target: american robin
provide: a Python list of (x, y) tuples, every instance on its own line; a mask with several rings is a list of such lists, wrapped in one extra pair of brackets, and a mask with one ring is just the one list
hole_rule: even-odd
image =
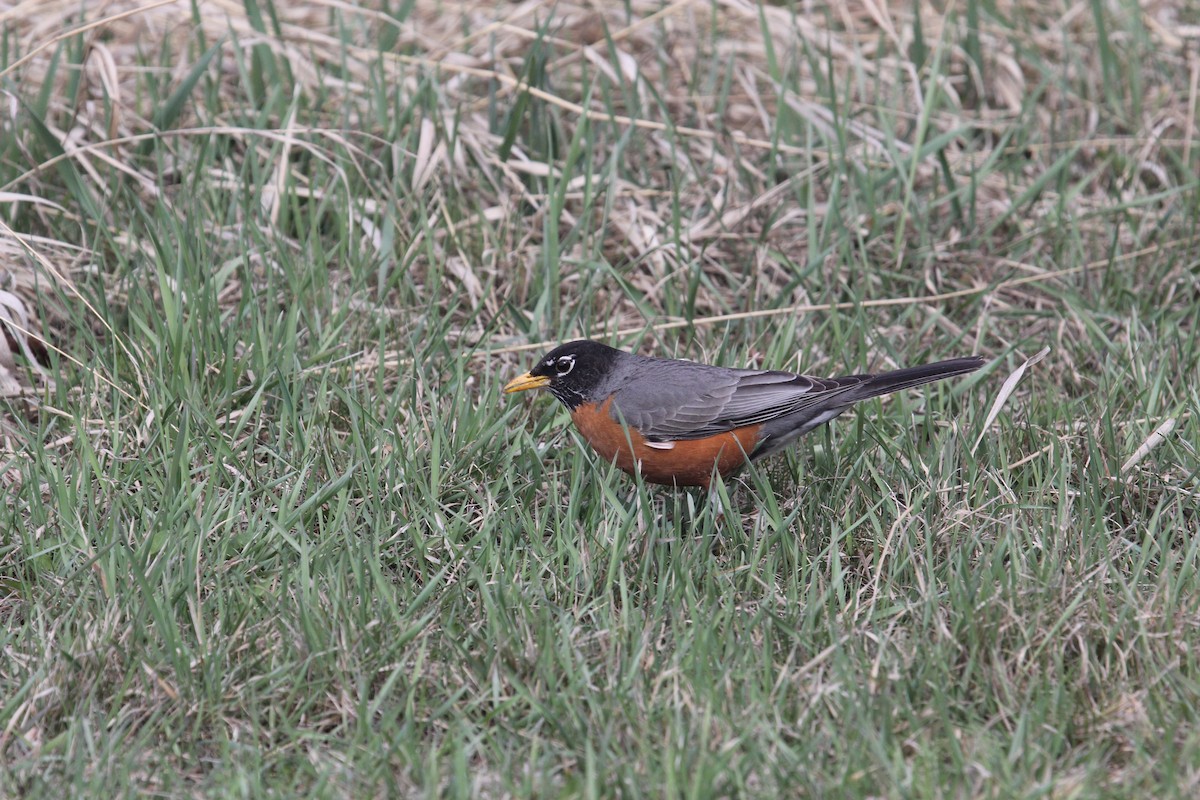
[(647, 357), (624, 352), (594, 341), (580, 340), (561, 345), (540, 360), (533, 369), (506, 384), (505, 393), (545, 388), (569, 409), (575, 426), (598, 455), (631, 475), (639, 472), (646, 481), (667, 485), (708, 487), (715, 471), (727, 477), (745, 464), (781, 450), (801, 435), (833, 419), (858, 401), (971, 372), (985, 364), (983, 357), (960, 358), (874, 375), (857, 375), (825, 379), (778, 371), (726, 368), (678, 360)]

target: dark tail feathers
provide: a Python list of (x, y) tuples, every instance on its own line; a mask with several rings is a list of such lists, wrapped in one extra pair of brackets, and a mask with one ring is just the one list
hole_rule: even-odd
[(977, 356), (942, 361), (915, 367), (907, 368), (871, 376), (861, 384), (854, 393), (854, 402), (898, 391), (923, 384), (973, 372), (985, 364), (987, 359)]

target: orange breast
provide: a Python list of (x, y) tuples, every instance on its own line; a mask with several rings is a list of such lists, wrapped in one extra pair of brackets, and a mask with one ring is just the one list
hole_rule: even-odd
[(635, 474), (639, 463), (643, 479), (654, 483), (682, 486), (709, 486), (714, 466), (723, 477), (742, 467), (757, 444), (760, 425), (749, 426), (702, 439), (675, 441), (670, 449), (651, 447), (640, 433), (615, 421), (609, 413), (611, 399), (599, 405), (585, 404), (572, 411), (572, 418), (577, 428), (597, 454), (629, 474)]

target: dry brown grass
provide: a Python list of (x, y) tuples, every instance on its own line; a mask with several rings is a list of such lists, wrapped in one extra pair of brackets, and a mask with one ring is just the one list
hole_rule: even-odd
[[(131, 154), (149, 133), (154, 110), (137, 87), (145, 71), (138, 54), (170, 48), (175, 57), (158, 78), (175, 84), (190, 70), (201, 42), (222, 42), (221, 90), (232, 107), (243, 90), (234, 52), (264, 46), (288, 61), (298, 95), (327, 93), (331, 109), (370, 105), (372, 82), (401, 83), (413, 92), (432, 77), (439, 100), (434, 112), (412, 120), (420, 147), (399, 157), (411, 160), (412, 188), (435, 211), (467, 192), (478, 210), (466, 219), (432, 227), (432, 251), (445, 262), (447, 285), (496, 318), (503, 302), (525, 305), (524, 280), (539, 262), (548, 203), (521, 176), (553, 174), (561, 168), (515, 150), (504, 163), (495, 155), (501, 143), (486, 112), (488, 102), (511, 103), (524, 88), (519, 70), (535, 39), (553, 44), (554, 91), (531, 89), (569, 134), (587, 120), (637, 130), (643, 151), (681, 166), (688, 179), (676, 188), (683, 224), (678, 236), (667, 237), (672, 224), (651, 164), (643, 186), (618, 181), (604, 236), (604, 253), (612, 263), (633, 265), (627, 277), (652, 309), (659, 291), (690, 264), (702, 263), (713, 281), (698, 290), (697, 317), (736, 313), (786, 301), (801, 304), (827, 300), (789, 283), (790, 265), (807, 263), (809, 210), (796, 205), (795, 182), (816, 182), (815, 212), (826, 212), (820, 193), (854, 161), (881, 170), (910, 155), (908, 126), (927, 122), (926, 140), (957, 130), (963, 146), (944, 149), (945, 166), (930, 156), (911, 169), (912, 192), (921, 194), (948, 168), (959, 183), (978, 179), (975, 230), (992, 230), (986, 249), (963, 252), (961, 228), (948, 224), (936, 240), (923, 245), (909, 209), (885, 205), (861, 219), (869, 263), (899, 264), (917, 248), (928, 294), (986, 287), (1008, 276), (1052, 272), (1059, 193), (1047, 186), (1028, 210), (1012, 215), (1013, 203), (1040, 179), (1050, 159), (1073, 145), (1058, 130), (1078, 136), (1071, 174), (1083, 178), (1115, 150), (1122, 158), (1072, 187), (1071, 208), (1095, 248), (1085, 258), (1106, 259), (1109, 248), (1174, 247), (1153, 229), (1174, 198), (1157, 194), (1186, 179), (1173, 157), (1182, 145), (1187, 163), (1196, 120), (1197, 29), (1180, 27), (1175, 3), (1144, 3), (1141, 16), (1161, 67), (1142, 76), (1140, 115), (1099, 124), (1103, 71), (1087, 4), (1000, 3), (998, 14), (1023, 21), (1026, 40), (985, 19), (978, 36), (984, 68), (980, 71), (960, 46), (948, 47), (936, 86), (943, 99), (926, 118), (929, 65), (913, 63), (916, 22), (906, 4), (803, 4), (798, 11), (743, 2), (631, 3), (629, 9), (570, 2), (554, 4), (550, 36), (538, 29), (552, 13), (548, 4), (420, 3), (401, 25), (378, 12), (337, 2), (289, 3), (278, 9), (279, 35), (259, 33), (238, 1), (210, 0), (195, 19), (190, 2), (106, 2), (92, 7), (85, 22), (71, 0), (32, 0), (0, 6), (0, 16), (27, 55), (4, 76), (25, 85), (43, 82), (56, 44), (82, 30), (87, 47), (80, 90), (69, 99), (63, 91), (73, 71), (55, 70), (49, 117), (63, 123), (53, 130), (100, 198), (112, 191), (106, 167), (115, 168), (151, 198), (164, 178)], [(296, 130), (288, 119), (275, 120), (275, 132), (243, 129), (185, 112), (166, 135), (183, 170), (193, 147), (210, 135), (250, 136), (245, 145), (276, 161), (281, 186), (296, 148), (320, 154), (333, 139), (367, 164), (386, 146), (367, 131), (349, 132), (330, 115), (331, 127)], [(784, 112), (819, 131), (841, 130), (847, 139), (843, 152), (778, 143), (776, 122)], [(926, 6), (919, 21), (927, 51), (941, 39), (963, 42), (965, 19)], [(731, 59), (730, 86), (723, 97), (694, 85), (693, 66), (709, 58)], [(83, 240), (40, 243), (47, 258), (72, 273), (92, 261)], [(632, 110), (619, 94), (583, 107), (585, 78), (599, 72), (642, 99)], [(621, 329), (653, 324), (618, 291), (600, 302)], [(994, 308), (1035, 307), (1048, 300), (1033, 286), (993, 290)], [(35, 163), (3, 189), (38, 197), (55, 163)], [(1023, 150), (1029, 159), (1024, 174), (977, 169), (997, 156), (996, 146)], [(1076, 60), (1082, 81), (1043, 82), (1030, 55), (1052, 65)], [(363, 199), (359, 222), (367, 238), (383, 227), (387, 196)], [(819, 266), (828, 288), (852, 283), (840, 258)], [(481, 237), (464, 252), (454, 233), (481, 217), (494, 224), (474, 227)], [(11, 273), (29, 268), (10, 235), (1, 241)], [(842, 102), (836, 113), (812, 96), (831, 79)], [(1002, 143), (1001, 132), (1020, 115), (1026, 144)], [(394, 26), (396, 43), (384, 54), (367, 45)], [(781, 97), (770, 54), (789, 69), (787, 93)], [(1110, 240), (1111, 209), (1124, 199), (1118, 243)], [(578, 204), (568, 200), (557, 225), (576, 226)], [(754, 287), (731, 264), (753, 264)], [(424, 233), (409, 230), (410, 249), (420, 251)], [(525, 207), (519, 228), (498, 224)], [(354, 28), (349, 47), (336, 25)], [(6, 128), (20, 125), (11, 103)], [(145, 241), (130, 240), (129, 247), (151, 252)], [(586, 254), (563, 253), (568, 266)], [(1019, 263), (1004, 259), (1019, 244)], [(303, 173), (288, 178), (304, 188)]]

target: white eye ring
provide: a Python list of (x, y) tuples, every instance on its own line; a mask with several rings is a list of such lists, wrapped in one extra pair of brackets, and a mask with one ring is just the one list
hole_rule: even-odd
[(557, 376), (561, 377), (570, 373), (575, 365), (575, 356), (560, 356), (555, 363), (555, 369)]

